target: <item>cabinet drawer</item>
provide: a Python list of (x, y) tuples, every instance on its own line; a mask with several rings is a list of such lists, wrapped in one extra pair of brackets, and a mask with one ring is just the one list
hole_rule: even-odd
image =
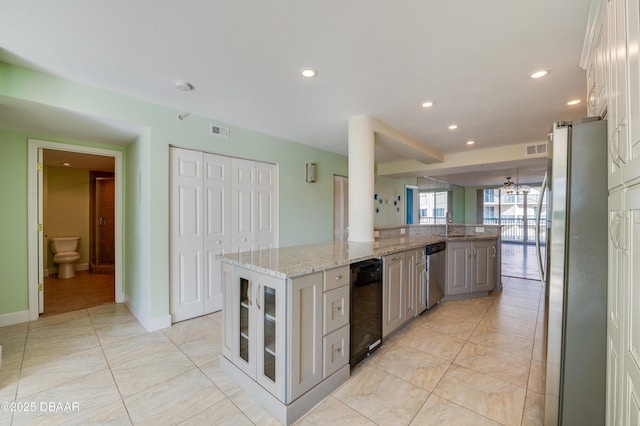
[(350, 344), (349, 340), (350, 336), (350, 327), (347, 325), (331, 333), (323, 338), (323, 380), (348, 363), (349, 359), (349, 352)]
[(341, 287), (349, 284), (350, 280), (350, 268), (348, 264), (344, 266), (324, 271), (324, 291), (327, 291)]
[(323, 322), (323, 335), (326, 335), (349, 323), (350, 308), (349, 297), (349, 286), (343, 286), (343, 287), (323, 293), (323, 305), (324, 309)]

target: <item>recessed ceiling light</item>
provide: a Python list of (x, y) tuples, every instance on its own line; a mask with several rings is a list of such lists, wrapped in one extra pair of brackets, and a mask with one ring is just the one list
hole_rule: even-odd
[(475, 144), (475, 141), (474, 140), (470, 140), (466, 142), (467, 145), (471, 145)]
[(66, 167), (71, 167), (71, 163), (67, 162), (63, 162), (59, 164), (61, 165), (59, 166)]
[(428, 108), (433, 106), (435, 104), (431, 101), (426, 101), (422, 103), (422, 107), (424, 108)]
[(454, 130), (458, 128), (458, 125), (454, 124), (452, 124), (448, 126), (449, 131), (450, 130)]
[(566, 103), (566, 105), (570, 106), (579, 104), (582, 101), (579, 99), (573, 99), (575, 100), (571, 100)]
[(529, 76), (534, 79), (535, 79), (543, 77), (547, 75), (549, 71), (545, 70), (540, 70), (535, 72), (534, 72)]
[(195, 88), (192, 84), (182, 80), (175, 80), (174, 83), (176, 89), (182, 91), (189, 92), (187, 91), (191, 91)]
[(318, 72), (317, 71), (316, 69), (310, 67), (306, 67), (301, 69), (300, 68), (300, 72), (303, 77), (308, 78), (312, 78), (316, 76)]

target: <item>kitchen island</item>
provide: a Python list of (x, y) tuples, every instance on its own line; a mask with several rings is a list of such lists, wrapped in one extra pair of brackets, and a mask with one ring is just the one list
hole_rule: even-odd
[(341, 241), (220, 255), (222, 263), (223, 315), (223, 341), (221, 368), (228, 374), (252, 397), (284, 424), (292, 423), (349, 378), (350, 265), (363, 260), (376, 259), (410, 250), (423, 250), (426, 245), (444, 241), (496, 241), (500, 238), (493, 232), (478, 234), (459, 232), (445, 236), (435, 233), (436, 228), (406, 227), (395, 236), (390, 228), (378, 230), (378, 241), (367, 243)]

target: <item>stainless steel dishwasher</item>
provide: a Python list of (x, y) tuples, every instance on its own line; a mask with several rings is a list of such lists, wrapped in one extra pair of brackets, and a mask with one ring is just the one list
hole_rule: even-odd
[(445, 271), (446, 265), (446, 242), (440, 242), (426, 246), (426, 256), (427, 260), (426, 264), (427, 272), (427, 298), (426, 303), (427, 309), (440, 302), (444, 294), (445, 281), (446, 277)]

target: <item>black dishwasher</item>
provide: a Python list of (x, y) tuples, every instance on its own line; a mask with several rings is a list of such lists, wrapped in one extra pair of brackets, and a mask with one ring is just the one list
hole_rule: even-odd
[(351, 279), (350, 340), (350, 364), (351, 368), (364, 359), (382, 344), (382, 263), (380, 259), (373, 259), (351, 264)]

